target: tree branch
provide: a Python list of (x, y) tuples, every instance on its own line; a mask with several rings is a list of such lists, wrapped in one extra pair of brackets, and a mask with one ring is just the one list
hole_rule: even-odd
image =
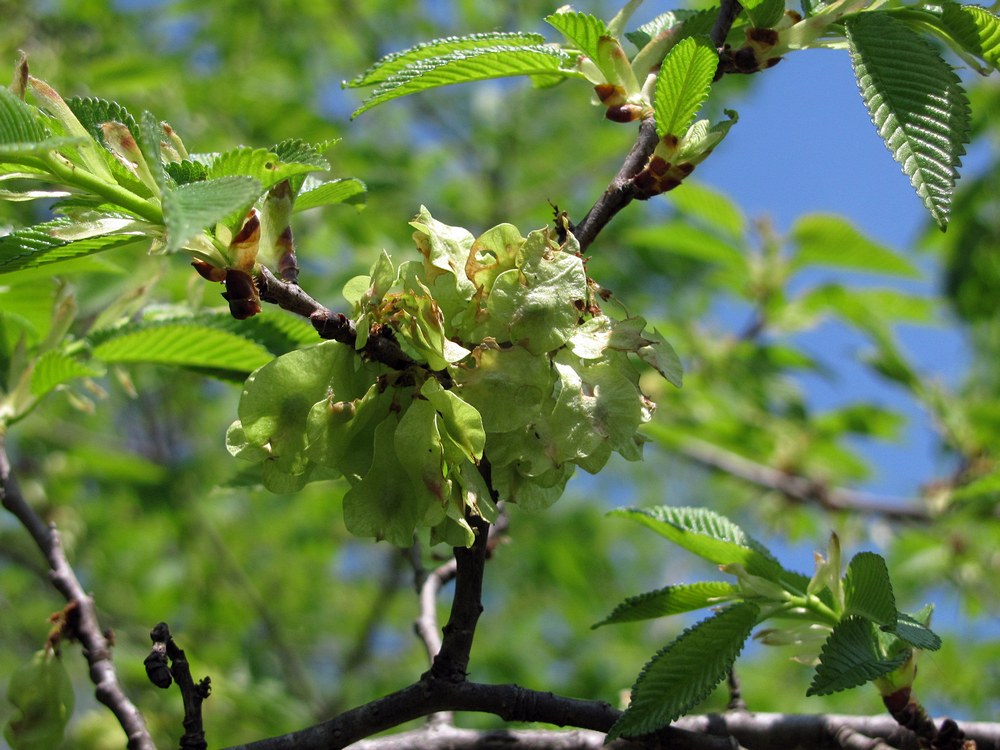
[(94, 685), (96, 698), (111, 710), (127, 735), (129, 750), (155, 750), (155, 746), (139, 710), (126, 696), (120, 684), (111, 654), (111, 645), (99, 623), (93, 599), (85, 593), (63, 550), (58, 532), (54, 525), (47, 525), (24, 498), (12, 470), (5, 444), (5, 437), (0, 431), (0, 501), (23, 525), (47, 560), (51, 583), (75, 609), (70, 635), (81, 643), (84, 656), (88, 662), (90, 678)]
[[(468, 682), (457, 683), (436, 679), (428, 673), (417, 683), (346, 713), (326, 723), (286, 735), (233, 747), (227, 750), (336, 750), (408, 721), (444, 711), (467, 711), (493, 714), (509, 722), (542, 722), (559, 726), (568, 726), (606, 733), (622, 713), (605, 702), (580, 700), (527, 689), (514, 685), (493, 685)], [(670, 726), (656, 736), (673, 750), (736, 750), (730, 738), (690, 732)]]
[(764, 488), (779, 492), (792, 500), (803, 503), (816, 504), (829, 511), (842, 511), (881, 516), (891, 520), (927, 523), (932, 519), (928, 510), (915, 502), (875, 496), (841, 487), (832, 487), (818, 481), (760, 464), (737, 454), (706, 442), (691, 438), (686, 438), (670, 448), (681, 455), (702, 465)]
[(149, 633), (154, 646), (145, 660), (147, 674), (153, 684), (162, 689), (169, 688), (171, 682), (176, 682), (182, 696), (184, 712), (183, 724), (184, 732), (180, 741), (180, 750), (207, 750), (207, 746), (202, 716), (202, 704), (211, 692), (211, 682), (209, 676), (195, 683), (184, 651), (178, 647), (172, 638), (167, 624), (161, 621)]
[(434, 658), (429, 674), (432, 679), (458, 683), (464, 682), (467, 676), (468, 665), (476, 626), (483, 609), (481, 602), (482, 588), (488, 541), (489, 524), (485, 520), (469, 515), (467, 519), (477, 536), (471, 548), (456, 547), (453, 552), (456, 565), (455, 580), (455, 591), (449, 620), (443, 629), (443, 635), (440, 649)]
[(580, 223), (574, 226), (572, 230), (579, 243), (581, 252), (585, 251), (612, 218), (636, 198), (634, 178), (646, 165), (658, 142), (654, 119), (647, 118), (641, 121), (637, 139), (618, 172), (608, 187)]
[[(659, 140), (653, 117), (641, 120), (637, 139), (609, 186), (579, 224), (575, 225), (572, 230), (579, 243), (581, 252), (586, 250), (597, 236), (616, 214), (638, 197), (634, 179), (646, 166)], [(738, 0), (723, 0), (710, 36), (717, 49), (722, 47), (729, 32), (742, 7)]]
[[(266, 266), (260, 265), (258, 281), (261, 299), (310, 320), (320, 337), (354, 347), (358, 339), (354, 322), (342, 313), (335, 313), (315, 300), (297, 284), (278, 279)], [(405, 353), (389, 332), (374, 332), (369, 335), (363, 352), (374, 360), (382, 363), (393, 369), (402, 370), (419, 364)]]

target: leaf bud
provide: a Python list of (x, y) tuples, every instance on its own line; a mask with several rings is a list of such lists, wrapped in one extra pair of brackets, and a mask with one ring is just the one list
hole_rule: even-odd
[(238, 320), (243, 320), (258, 314), (261, 310), (259, 294), (255, 283), (251, 275), (244, 270), (230, 268), (226, 270), (225, 284), (227, 291), (221, 295), (229, 302), (231, 315)]
[(201, 277), (209, 281), (221, 283), (225, 281), (226, 277), (226, 270), (212, 265), (205, 261), (201, 260), (194, 260), (191, 264)]
[(624, 123), (631, 122), (641, 119), (644, 112), (644, 108), (638, 105), (632, 104), (622, 104), (609, 107), (604, 116), (611, 121)]
[(260, 213), (255, 209), (250, 209), (242, 226), (229, 245), (230, 255), (230, 261), (233, 267), (245, 271), (250, 271), (255, 265), (260, 244), (261, 232)]

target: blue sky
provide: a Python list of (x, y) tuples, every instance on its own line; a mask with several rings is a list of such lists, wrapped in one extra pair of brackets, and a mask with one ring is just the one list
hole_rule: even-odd
[[(909, 292), (934, 295), (937, 282), (933, 258), (913, 248), (929, 222), (928, 214), (871, 123), (856, 86), (847, 51), (811, 50), (792, 54), (775, 67), (758, 76), (755, 87), (735, 106), (741, 117), (720, 149), (698, 169), (697, 178), (731, 196), (751, 216), (769, 216), (779, 231), (788, 230), (798, 216), (812, 212), (838, 213), (848, 218), (864, 233), (912, 257), (925, 272), (924, 280), (906, 284)], [(936, 452), (930, 419), (904, 392), (872, 375), (858, 360), (868, 347), (863, 339), (840, 326), (828, 324), (800, 338), (802, 345), (839, 374), (835, 381), (811, 378), (802, 380), (811, 403), (822, 409), (864, 398), (905, 413), (909, 421), (902, 444), (865, 443), (865, 451), (876, 469), (865, 490), (892, 495), (912, 496), (921, 484), (947, 470)], [(906, 326), (896, 330), (906, 352), (914, 359), (920, 371), (951, 384), (957, 383), (968, 357), (961, 334), (944, 319), (937, 326)], [(872, 276), (863, 280), (867, 284), (897, 282)], [(855, 278), (830, 270), (828, 278)]]

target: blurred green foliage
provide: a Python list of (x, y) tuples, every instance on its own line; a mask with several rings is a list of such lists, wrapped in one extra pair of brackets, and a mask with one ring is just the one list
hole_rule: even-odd
[[(758, 536), (785, 540), (787, 565), (811, 574), (811, 552), (835, 529), (849, 551), (874, 546), (887, 555), (899, 602), (910, 609), (934, 601), (950, 618), (934, 624), (946, 647), (924, 663), (916, 691), (929, 706), (965, 718), (985, 718), (1000, 712), (995, 623), (1000, 592), (1000, 528), (995, 448), (1000, 433), (996, 249), (995, 152), (985, 170), (956, 195), (949, 234), (930, 243), (948, 271), (941, 298), (919, 300), (899, 291), (861, 293), (847, 281), (789, 290), (802, 264), (830, 264), (807, 216), (785, 238), (709, 190), (687, 185), (664, 199), (628, 208), (592, 246), (588, 273), (615, 294), (609, 303), (654, 321), (687, 363), (684, 389), (647, 384), (659, 405), (643, 465), (613, 459), (607, 473), (571, 482), (567, 498), (545, 513), (512, 512), (510, 533), (487, 567), (485, 608), (472, 657), (472, 677), (615, 702), (649, 656), (684, 625), (674, 620), (590, 630), (622, 597), (661, 585), (713, 575), (626, 524), (604, 518), (605, 510), (625, 504), (703, 504), (725, 513)], [(180, 732), (179, 696), (149, 686), (141, 666), (152, 625), (165, 619), (199, 675), (210, 674), (214, 690), (204, 709), (209, 742), (217, 747), (290, 731), (409, 683), (427, 667), (410, 626), (417, 608), (411, 564), (398, 550), (348, 536), (341, 517), (342, 482), (317, 483), (289, 497), (246, 486), (223, 443), (240, 392), (231, 384), (165, 368), (137, 366), (53, 395), (10, 434), (9, 447), (25, 494), (63, 533), (70, 557), (116, 638), (116, 662), (128, 690), (164, 746)], [(527, 229), (550, 221), (552, 201), (578, 220), (605, 187), (631, 143), (634, 129), (607, 124), (574, 87), (538, 91), (502, 82), (430, 92), (347, 121), (358, 100), (339, 86), (384, 54), (436, 36), (494, 30), (539, 30), (551, 4), (534, 0), (498, 3), (282, 0), (257, 6), (234, 2), (0, 1), (0, 63), (28, 51), (32, 72), (70, 95), (98, 95), (166, 119), (200, 152), (290, 139), (344, 139), (329, 152), (336, 176), (357, 176), (369, 185), (368, 207), (307, 212), (295, 224), (303, 287), (335, 308), (344, 281), (367, 270), (379, 251), (411, 247), (409, 220), (424, 203), (443, 221), (479, 231), (505, 220)], [(872, 469), (857, 438), (897, 440), (902, 417), (874, 403), (816, 414), (796, 377), (825, 372), (797, 346), (796, 335), (831, 318), (860, 331), (872, 343), (872, 370), (900, 385), (940, 423), (940, 446), (957, 471), (925, 491), (933, 522), (904, 524), (820, 510), (685, 459), (685, 441), (693, 437), (751, 461), (833, 486), (862, 482)], [(69, 270), (81, 320), (91, 319), (124, 295), (123, 313), (164, 301), (218, 307), (222, 300), (183, 263), (143, 257), (134, 250), (111, 251)], [(36, 551), (9, 514), (0, 514), (0, 676), (3, 681), (45, 643), (48, 615), (62, 607)], [(875, 691), (804, 699), (811, 672), (755, 646), (741, 663), (744, 697), (753, 710), (875, 712), (881, 709)], [(974, 354), (966, 385), (952, 393), (907, 361), (893, 334), (895, 324), (941, 316), (946, 296), (962, 316)], [(66, 649), (78, 700), (65, 747), (84, 750), (121, 747), (120, 728), (93, 699), (82, 658)], [(985, 141), (996, 137), (997, 88), (976, 88), (977, 125)], [(40, 219), (36, 203), (0, 203), (0, 225), (22, 226)], [(748, 311), (747, 327), (722, 330), (704, 324), (721, 304)], [(55, 281), (35, 284), (35, 327), (43, 336)], [(891, 289), (907, 266), (864, 267), (875, 252), (855, 262)], [(7, 320), (0, 329), (0, 349), (11, 352), (16, 332)], [(820, 235), (855, 238), (849, 225), (835, 222)], [(0, 311), (19, 292), (0, 277)], [(589, 2), (587, 10), (609, 16), (608, 4)], [(720, 709), (727, 698), (719, 693), (705, 707)], [(718, 153), (736, 169), (740, 154)], [(13, 708), (0, 702), (0, 725)]]

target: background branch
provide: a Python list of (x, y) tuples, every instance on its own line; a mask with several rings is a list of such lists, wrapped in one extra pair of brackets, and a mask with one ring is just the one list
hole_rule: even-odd
[(79, 641), (88, 664), (90, 678), (94, 685), (96, 698), (111, 710), (126, 733), (128, 750), (156, 750), (140, 711), (128, 698), (121, 687), (111, 654), (111, 645), (99, 623), (93, 599), (85, 593), (63, 550), (58, 532), (54, 525), (47, 525), (24, 498), (13, 472), (6, 448), (5, 437), (0, 431), (0, 501), (23, 525), (47, 560), (52, 584), (75, 609), (71, 630), (66, 633)]
[(778, 492), (797, 502), (816, 504), (829, 511), (847, 511), (870, 515), (877, 515), (893, 520), (929, 522), (931, 518), (929, 510), (913, 501), (882, 497), (839, 487), (832, 487), (818, 481), (760, 464), (730, 451), (697, 439), (685, 438), (672, 448), (681, 455), (702, 465), (764, 488)]

